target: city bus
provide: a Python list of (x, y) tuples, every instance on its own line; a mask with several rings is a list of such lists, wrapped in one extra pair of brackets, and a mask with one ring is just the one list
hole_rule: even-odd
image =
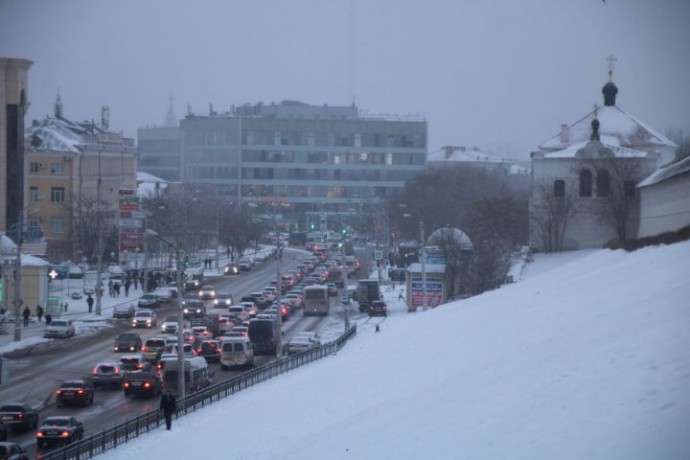
[(328, 288), (323, 285), (312, 285), (304, 288), (304, 316), (312, 316), (319, 315), (324, 316), (328, 315), (330, 306), (329, 301)]

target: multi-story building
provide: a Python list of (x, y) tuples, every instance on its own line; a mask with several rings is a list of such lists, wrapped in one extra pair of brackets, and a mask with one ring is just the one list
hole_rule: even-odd
[(26, 129), (29, 201), (32, 211), (28, 218), (28, 226), (35, 229), (40, 228), (48, 244), (46, 256), (51, 262), (62, 262), (66, 260), (94, 262), (96, 257), (95, 230), (100, 215), (102, 228), (112, 228), (116, 222), (120, 190), (136, 190), (137, 155), (134, 140), (108, 130), (108, 107), (102, 108), (102, 116), (100, 125), (92, 121), (75, 122), (63, 117), (62, 103), (58, 94), (53, 117), (33, 121), (32, 126)]
[(339, 216), (356, 213), (360, 206), (377, 202), (404, 186), (406, 180), (427, 167), (427, 122), (417, 117), (404, 119), (399, 117), (362, 115), (355, 106), (315, 106), (293, 101), (284, 101), (278, 104), (237, 106), (225, 114), (212, 111), (207, 116), (200, 116), (189, 113), (180, 123), (179, 127), (139, 128), (140, 166), (142, 170), (166, 179), (178, 179), (185, 183), (214, 184), (221, 199), (238, 203), (288, 203), (290, 208), (281, 211), (281, 219), (288, 226), (306, 228), (307, 219), (318, 219), (318, 213)]

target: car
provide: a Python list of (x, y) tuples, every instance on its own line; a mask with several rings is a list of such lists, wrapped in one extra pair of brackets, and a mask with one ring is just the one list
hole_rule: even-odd
[(44, 334), (43, 333), (44, 338), (69, 338), (75, 336), (75, 328), (71, 320), (63, 319), (53, 319), (50, 324), (45, 325)]
[(119, 361), (120, 365), (120, 372), (130, 371), (134, 371), (143, 370), (149, 367), (149, 364), (141, 353), (134, 353), (132, 354), (126, 354), (121, 356)]
[(285, 351), (288, 355), (293, 354), (299, 353), (313, 348), (317, 345), (309, 337), (303, 336), (295, 336), (289, 340), (285, 346)]
[(249, 315), (249, 319), (254, 317), (258, 314), (258, 310), (257, 308), (253, 302), (241, 302), (240, 305), (245, 311)]
[(142, 296), (138, 301), (138, 308), (157, 308), (161, 306), (161, 300), (156, 294), (152, 293), (147, 293)]
[(236, 337), (228, 337), (221, 341), (220, 345), (221, 349), (220, 356), (220, 366), (222, 370), (225, 370), (236, 367), (254, 367), (254, 354), (251, 340), (246, 336), (238, 336)]
[(235, 323), (232, 318), (231, 318), (226, 314), (224, 314), (219, 316), (218, 320), (219, 324), (219, 331), (221, 335), (227, 331), (229, 331), (235, 324)]
[(27, 404), (23, 403), (5, 403), (0, 408), (0, 421), (7, 426), (13, 431), (20, 430), (26, 430), (32, 428), (36, 428), (38, 424), (38, 412)]
[(84, 379), (72, 379), (62, 383), (55, 393), (56, 397), (56, 403), (57, 407), (61, 407), (65, 405), (79, 405), (84, 407), (93, 403), (94, 397), (94, 387), (90, 380)]
[(166, 337), (151, 337), (146, 340), (144, 344), (141, 348), (141, 352), (145, 359), (149, 361), (156, 362), (159, 360), (162, 353), (166, 345)]
[(367, 310), (369, 317), (378, 316), (382, 316), (387, 317), (387, 308), (386, 304), (382, 301), (374, 301), (370, 303), (370, 304)]
[(204, 285), (199, 289), (198, 294), (199, 298), (207, 300), (211, 299), (215, 299), (216, 295), (216, 290), (210, 285)]
[(132, 327), (135, 328), (143, 327), (146, 328), (152, 328), (157, 326), (157, 316), (155, 312), (147, 309), (137, 310), (132, 320)]
[(246, 326), (234, 326), (225, 334), (224, 335), (229, 337), (238, 336), (248, 337), (249, 328)]
[(178, 325), (178, 315), (170, 315), (166, 317), (164, 322), (162, 323), (161, 330), (164, 333), (176, 333)]
[(324, 285), (328, 288), (327, 289), (328, 295), (332, 297), (338, 295), (338, 289), (335, 283), (329, 282)]
[(236, 263), (230, 263), (226, 265), (225, 265), (223, 269), (223, 274), (226, 275), (235, 275), (240, 274), (241, 268), (240, 270), (240, 266)]
[(219, 308), (224, 308), (229, 307), (233, 305), (233, 297), (230, 293), (224, 292), (219, 292), (216, 296), (214, 303), (214, 307)]
[(113, 351), (118, 352), (136, 352), (141, 350), (142, 346), (142, 340), (140, 335), (136, 333), (132, 332), (125, 332), (120, 334), (119, 334), (114, 343), (113, 347)]
[(205, 316), (206, 314), (206, 309), (204, 304), (202, 300), (196, 299), (186, 299), (184, 303), (183, 312), (185, 320), (186, 319)]
[(200, 356), (206, 359), (207, 362), (220, 362), (220, 354), (221, 348), (219, 340), (212, 339), (208, 339), (202, 341), (200, 345), (196, 350), (197, 356)]
[(316, 346), (320, 346), (321, 342), (320, 337), (317, 332), (311, 331), (303, 331), (298, 333), (293, 337), (305, 337), (312, 341), (315, 345)]
[(93, 369), (91, 378), (93, 382), (94, 388), (104, 387), (113, 388), (119, 388), (121, 384), (121, 380), (120, 363), (117, 361), (99, 361)]
[(42, 448), (49, 446), (69, 444), (82, 439), (84, 434), (83, 424), (74, 417), (70, 416), (49, 416), (44, 419), (35, 435), (37, 447)]
[(155, 295), (159, 298), (161, 304), (165, 303), (166, 304), (172, 303), (177, 297), (177, 292), (176, 288), (166, 287), (159, 287), (154, 290), (153, 293)]
[(113, 318), (124, 319), (131, 319), (134, 315), (136, 310), (136, 306), (133, 302), (129, 304), (122, 304), (114, 306), (113, 311)]
[(125, 398), (132, 394), (140, 395), (149, 398), (159, 394), (162, 392), (162, 383), (159, 372), (157, 368), (152, 367), (146, 370), (134, 372), (127, 372), (123, 375), (122, 382), (122, 386)]
[[(195, 357), (197, 353), (196, 352), (195, 345), (192, 343), (184, 343), (182, 347), (182, 352), (184, 357)], [(164, 352), (161, 356), (159, 363), (168, 355), (172, 355), (177, 356), (178, 351), (180, 347), (176, 344), (170, 344), (165, 347)]]
[(241, 271), (249, 271), (254, 266), (254, 262), (248, 257), (242, 257), (237, 262), (239, 267)]
[(261, 308), (265, 308), (271, 303), (265, 297), (263, 292), (259, 291), (255, 292), (253, 292), (248, 295), (253, 299), (253, 300), (258, 308), (263, 309)]
[(249, 319), (249, 315), (242, 305), (235, 306), (229, 307), (226, 314), (230, 318), (234, 321), (237, 322), (247, 321)]
[(0, 442), (0, 459), (15, 460), (28, 460), (29, 458), (27, 451), (23, 447), (18, 444), (14, 442)]

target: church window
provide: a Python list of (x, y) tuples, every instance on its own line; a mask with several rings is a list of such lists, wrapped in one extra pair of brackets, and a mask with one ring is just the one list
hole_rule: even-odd
[(610, 192), (610, 176), (608, 170), (602, 170), (597, 173), (597, 197), (608, 197)]
[(592, 173), (588, 170), (584, 170), (580, 172), (579, 183), (579, 195), (582, 197), (592, 197)]
[(563, 180), (558, 180), (554, 181), (554, 196), (557, 197), (564, 197), (565, 193), (565, 181)]

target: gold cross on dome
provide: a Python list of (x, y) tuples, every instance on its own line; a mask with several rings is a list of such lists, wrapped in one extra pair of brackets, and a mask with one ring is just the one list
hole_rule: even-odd
[(610, 54), (606, 59), (608, 63), (609, 71), (608, 69), (609, 81), (612, 81), (612, 78), (614, 66), (617, 60), (617, 58), (612, 54)]

